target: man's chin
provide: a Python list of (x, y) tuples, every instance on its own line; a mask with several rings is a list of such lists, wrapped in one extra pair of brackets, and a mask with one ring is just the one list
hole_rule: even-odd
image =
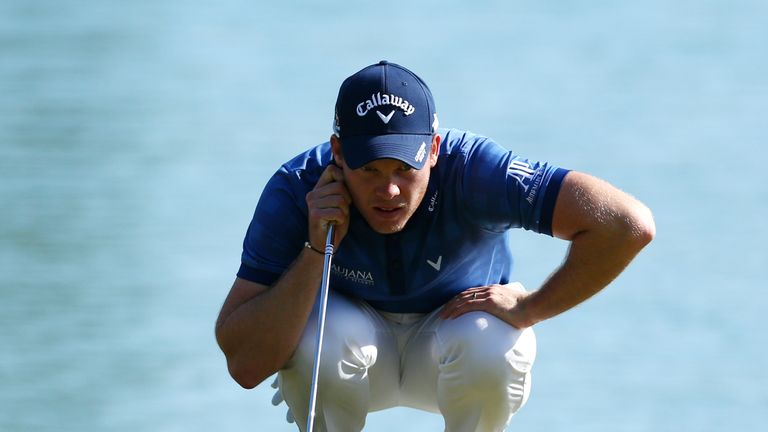
[(390, 227), (382, 228), (372, 227), (374, 231), (378, 233), (379, 234), (387, 235), (388, 234), (393, 234), (399, 232), (403, 230), (404, 226), (392, 226), (394, 227)]
[(366, 221), (371, 229), (377, 233), (385, 235), (388, 234), (393, 234), (399, 232), (403, 230), (407, 223), (407, 219), (403, 221), (377, 221), (366, 218)]
[(379, 234), (393, 234), (402, 231), (407, 225), (414, 213), (410, 208), (404, 208), (397, 216), (393, 215), (381, 215), (374, 211), (366, 212), (360, 212), (370, 228)]

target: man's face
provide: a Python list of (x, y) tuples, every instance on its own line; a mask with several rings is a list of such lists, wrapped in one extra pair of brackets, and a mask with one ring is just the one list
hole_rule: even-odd
[(429, 159), (422, 169), (417, 170), (398, 160), (392, 159), (383, 159), (375, 160), (357, 169), (352, 169), (348, 167), (341, 157), (336, 159), (342, 167), (346, 186), (352, 197), (353, 203), (372, 229), (381, 234), (389, 234), (401, 231), (419, 206), (425, 195), (428, 185), (431, 167), (436, 164), (440, 138), (437, 136), (433, 141)]

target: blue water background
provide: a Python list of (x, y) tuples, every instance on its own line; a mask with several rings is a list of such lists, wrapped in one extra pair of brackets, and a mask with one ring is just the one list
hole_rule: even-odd
[[(759, 431), (768, 428), (768, 339), (764, 335), (768, 290), (762, 271), (768, 266), (767, 241), (768, 183), (764, 177), (768, 131), (768, 2), (760, 0), (607, 2), (601, 1), (353, 2), (159, 1), (7, 0), (0, 2), (0, 431), (292, 431), (281, 408), (272, 407), (268, 384), (246, 392), (230, 379), (213, 337), (213, 322), (238, 268), (241, 240), (265, 181), (283, 160), (330, 136), (333, 104), (340, 81), (357, 69), (386, 57), (420, 73), (434, 92), (442, 124), (487, 134), (517, 153), (598, 175), (638, 197), (654, 210), (659, 236), (607, 290), (576, 309), (537, 326), (539, 345), (532, 398), (508, 429), (526, 431)], [(566, 243), (523, 232), (516, 234), (517, 279), (533, 290), (562, 259)], [(366, 431), (442, 431), (442, 418), (406, 408), (369, 415)]]

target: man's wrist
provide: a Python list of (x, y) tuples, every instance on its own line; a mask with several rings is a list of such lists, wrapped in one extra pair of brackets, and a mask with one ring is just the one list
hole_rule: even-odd
[(541, 321), (541, 319), (537, 319), (534, 315), (531, 305), (532, 296), (533, 292), (530, 292), (526, 295), (519, 299), (512, 311), (514, 316), (514, 325), (519, 328), (524, 328), (531, 327)]
[(310, 250), (318, 254), (323, 255), (324, 255), (324, 252), (320, 250), (315, 248), (309, 241), (306, 241), (304, 245), (305, 248)]

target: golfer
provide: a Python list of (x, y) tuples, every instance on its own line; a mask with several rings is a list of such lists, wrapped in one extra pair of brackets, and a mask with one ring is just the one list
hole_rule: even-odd
[[(342, 82), (335, 107), (334, 132), (329, 141), (314, 147), (283, 164), (266, 185), (245, 236), (240, 269), (218, 317), (216, 335), (234, 380), (249, 389), (278, 372), (279, 390), (302, 431), (307, 420), (317, 327), (317, 295), (322, 277), (327, 226), (335, 225), (329, 295), (319, 374), (315, 431), (361, 431), (370, 412), (402, 405), (443, 415), (446, 432), (503, 431), (531, 393), (531, 370), (537, 352), (533, 326), (578, 305), (608, 285), (656, 234), (651, 212), (633, 197), (590, 175), (518, 156), (489, 138), (463, 130), (439, 128), (433, 96), (424, 81), (403, 66), (383, 61), (359, 71)], [(538, 289), (529, 291), (514, 280), (511, 230), (520, 228), (571, 242), (564, 261)]]

